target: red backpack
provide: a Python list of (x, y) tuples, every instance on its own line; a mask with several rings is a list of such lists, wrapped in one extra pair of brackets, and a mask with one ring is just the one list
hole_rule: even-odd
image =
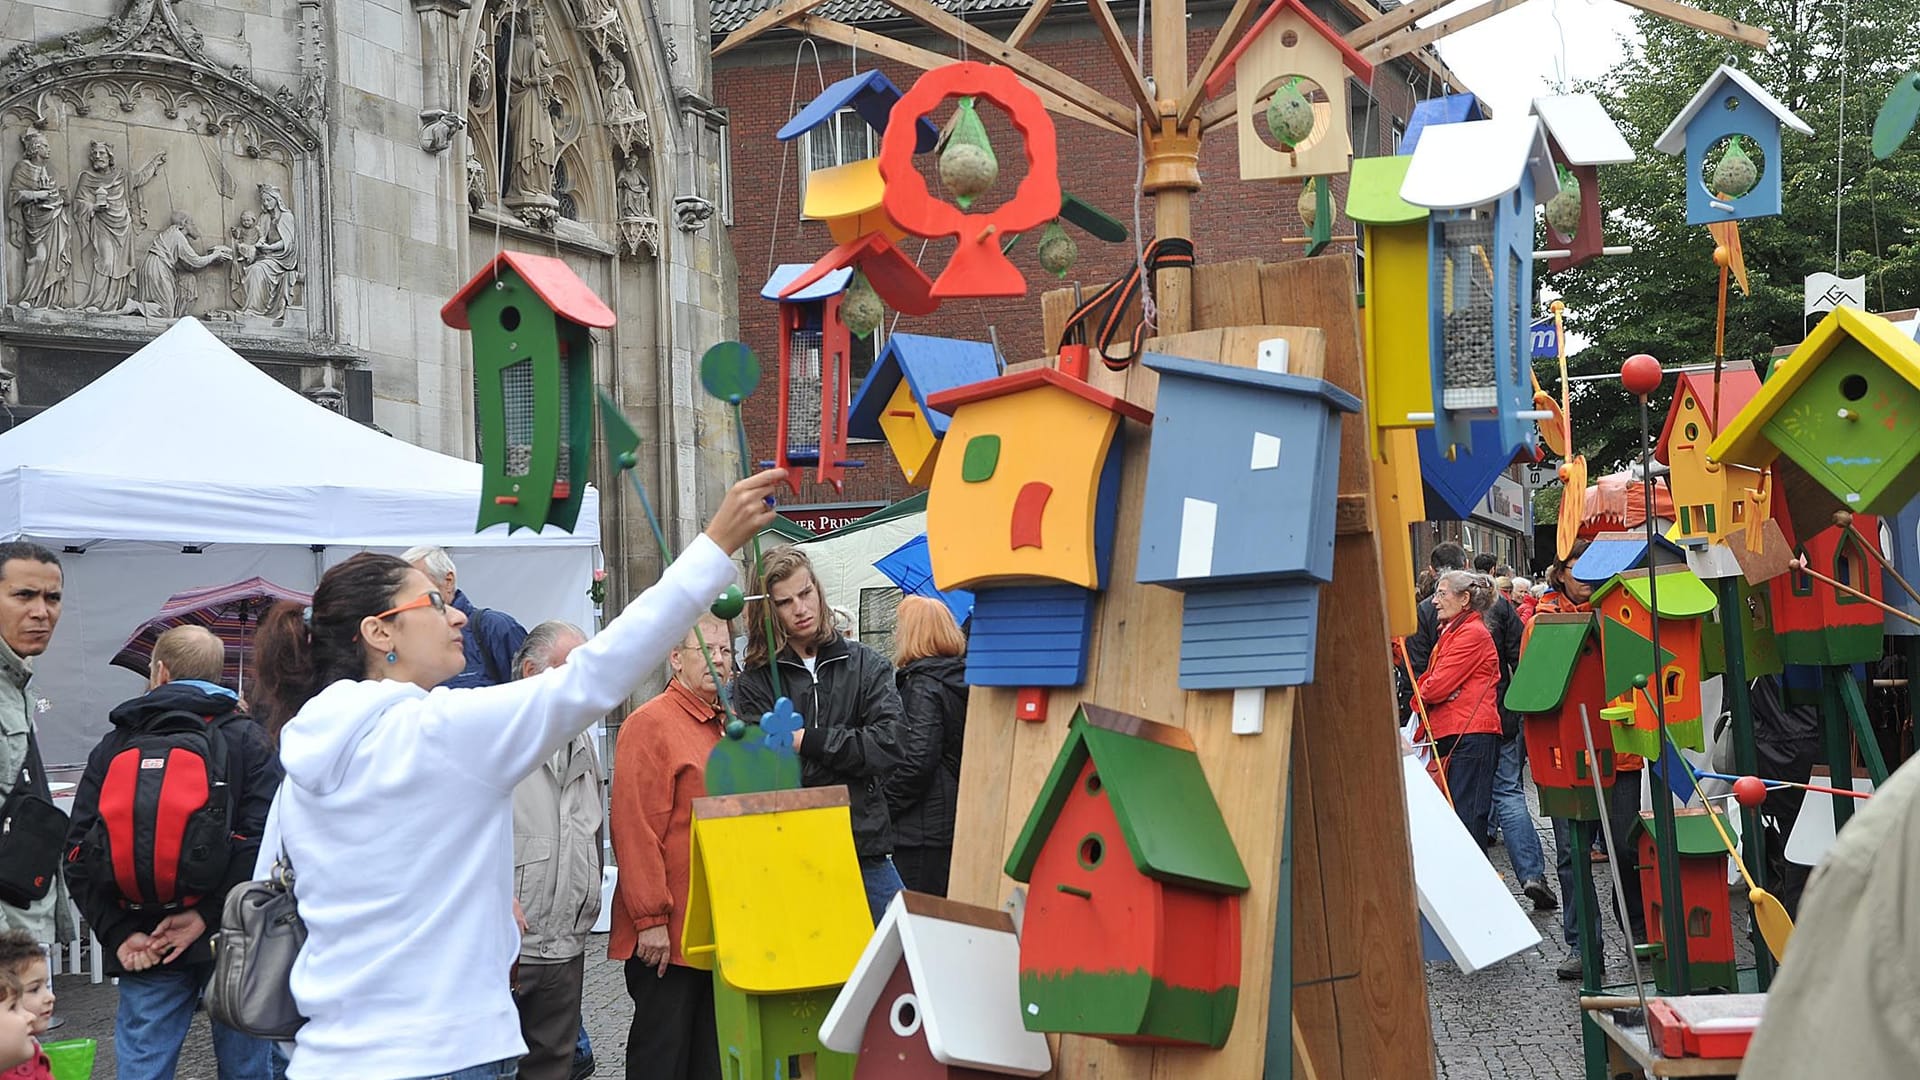
[(173, 911), (191, 907), (225, 883), (231, 850), (232, 790), (227, 777), (228, 753), (220, 728), (223, 718), (174, 709), (127, 733), (121, 748), (111, 757), (98, 794), (98, 819), (75, 858), (88, 858), (99, 880), (113, 880), (127, 910)]

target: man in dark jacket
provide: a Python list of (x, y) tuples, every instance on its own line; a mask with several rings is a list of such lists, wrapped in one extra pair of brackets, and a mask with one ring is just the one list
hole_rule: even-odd
[[(803, 726), (792, 735), (802, 762), (802, 783), (808, 787), (844, 785), (848, 788), (853, 836), (875, 922), (902, 884), (891, 860), (895, 837), (881, 782), (898, 764), (902, 709), (889, 661), (869, 647), (846, 639), (836, 631), (827, 602), (805, 554), (789, 546), (767, 556), (762, 567), (760, 595), (751, 612), (746, 668), (732, 686), (732, 701), (740, 718), (755, 721), (773, 709), (776, 697), (786, 696), (803, 718)], [(763, 604), (774, 607), (776, 641), (769, 643)], [(779, 687), (775, 693), (773, 667), (777, 664)]]
[[(172, 1077), (201, 992), (212, 971), (211, 933), (218, 928), (227, 891), (251, 878), (267, 814), (282, 777), (281, 768), (260, 727), (242, 712), (235, 693), (219, 684), (224, 664), (224, 643), (204, 626), (182, 626), (161, 634), (153, 652), (148, 693), (117, 706), (110, 715), (114, 727), (93, 750), (76, 793), (68, 839), (67, 883), (85, 918), (105, 948), (105, 969), (120, 978), (115, 1038), (119, 1077), (123, 1080), (167, 1080)], [(104, 873), (88, 855), (96, 825), (102, 823), (100, 801), (109, 766), (134, 732), (166, 715), (183, 712), (202, 718), (219, 732), (227, 783), (232, 784), (229, 858), (225, 884), (190, 907), (173, 913), (129, 910), (112, 873)], [(270, 1045), (214, 1023), (211, 1031), (222, 1080), (266, 1080), (271, 1075)]]

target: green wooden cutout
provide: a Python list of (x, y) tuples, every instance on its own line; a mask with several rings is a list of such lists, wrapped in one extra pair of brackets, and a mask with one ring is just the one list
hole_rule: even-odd
[(1358, 159), (1353, 162), (1348, 191), (1346, 213), (1349, 219), (1367, 225), (1399, 225), (1426, 221), (1430, 211), (1405, 201), (1399, 194), (1412, 159), (1411, 155), (1396, 156)]
[(1549, 615), (1536, 617), (1528, 643), (1512, 676), (1505, 704), (1510, 711), (1528, 714), (1550, 713), (1558, 710), (1563, 702), (1580, 659), (1582, 649), (1594, 628), (1590, 614), (1570, 618)]
[(1920, 120), (1920, 71), (1906, 73), (1896, 82), (1878, 114), (1872, 132), (1871, 150), (1875, 158), (1883, 160), (1891, 156), (1902, 144)]
[(980, 483), (991, 479), (996, 469), (1002, 441), (998, 435), (986, 434), (972, 437), (966, 445), (962, 466), (962, 480), (968, 483)]
[(705, 776), (705, 794), (712, 796), (799, 789), (802, 785), (800, 759), (797, 753), (780, 753), (766, 746), (759, 723), (746, 723), (742, 739), (723, 737), (716, 743), (707, 760)]
[(743, 343), (736, 341), (725, 341), (711, 347), (703, 354), (700, 375), (703, 386), (712, 397), (732, 403), (742, 402), (752, 395), (758, 384), (761, 372), (759, 363), (750, 349)]
[(640, 438), (637, 431), (626, 417), (609, 391), (604, 388), (597, 388), (597, 394), (603, 428), (603, 439), (611, 463), (616, 470), (631, 469), (636, 464)]
[(1116, 243), (1125, 241), (1129, 235), (1127, 227), (1118, 220), (1072, 194), (1063, 192), (1063, 198), (1060, 218), (1104, 242)]
[(1314, 211), (1313, 218), (1307, 229), (1309, 241), (1306, 251), (1306, 257), (1318, 256), (1331, 243), (1333, 218), (1330, 177), (1320, 176), (1305, 180), (1305, 188), (1312, 191)]
[(1602, 636), (1606, 691), (1609, 700), (1616, 699), (1634, 689), (1634, 677), (1645, 676), (1652, 682), (1656, 681), (1658, 672), (1677, 657), (1662, 647), (1656, 664), (1651, 641), (1612, 619), (1602, 618)]

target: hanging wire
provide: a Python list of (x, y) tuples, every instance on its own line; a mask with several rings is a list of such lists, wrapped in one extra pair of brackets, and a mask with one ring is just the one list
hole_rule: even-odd
[[(777, 240), (783, 203), (785, 177), (790, 156), (797, 155), (799, 139), (795, 139), (781, 152), (779, 180), (776, 189), (776, 201), (770, 231), (766, 273), (770, 278), (776, 265)], [(786, 115), (793, 116), (797, 102), (797, 89), (804, 50), (812, 49), (818, 79), (824, 92), (824, 75), (816, 43), (811, 35), (806, 35), (797, 45), (791, 82), (789, 106)], [(811, 139), (811, 132), (799, 138)]]
[[(1142, 210), (1146, 164), (1146, 127), (1148, 120), (1136, 102), (1136, 180), (1133, 196), (1133, 238), (1135, 242), (1136, 265), (1141, 283), (1142, 324), (1157, 329), (1157, 306), (1154, 300), (1153, 281), (1147, 269), (1144, 256), (1145, 246), (1142, 228)], [(1135, 57), (1145, 56), (1146, 22), (1147, 0), (1136, 0), (1136, 36)], [(1160, 93), (1156, 84), (1155, 94)], [(1155, 72), (1156, 81), (1160, 73)]]
[(1878, 197), (1875, 185), (1875, 171), (1870, 164), (1865, 173), (1867, 179), (1875, 264), (1881, 299), (1879, 305), (1882, 311), (1887, 310), (1885, 287), (1886, 268), (1883, 257), (1877, 217)]
[[(503, 193), (511, 171), (507, 156), (508, 120), (513, 91), (510, 65), (519, 4), (516, 0), (495, 19), (491, 36), (495, 44), (495, 84), (501, 87), (496, 104), (497, 120), (497, 136), (495, 146), (496, 188)], [(495, 250), (493, 258), (494, 278), (497, 285), (500, 275), (500, 255), (503, 251), (502, 232), (506, 210), (503, 204), (495, 209)], [(505, 20), (505, 37), (503, 43), (500, 33), (500, 23)]]
[(1843, 14), (1840, 47), (1840, 59), (1838, 131), (1836, 143), (1836, 172), (1834, 202), (1834, 275), (1839, 276), (1841, 272), (1841, 239), (1842, 205), (1841, 198), (1844, 170), (1845, 113), (1848, 40), (1851, 18), (1851, 0), (1843, 0), (1842, 7)]

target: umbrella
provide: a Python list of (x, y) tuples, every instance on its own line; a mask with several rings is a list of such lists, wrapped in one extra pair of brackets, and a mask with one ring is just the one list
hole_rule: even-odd
[(173, 595), (152, 618), (140, 625), (110, 662), (141, 674), (147, 673), (158, 637), (167, 630), (186, 624), (208, 627), (226, 646), (227, 661), (223, 673), (223, 683), (243, 692), (243, 670), (253, 653), (252, 631), (269, 608), (280, 600), (309, 603), (311, 596), (257, 577), (225, 585), (201, 587)]

